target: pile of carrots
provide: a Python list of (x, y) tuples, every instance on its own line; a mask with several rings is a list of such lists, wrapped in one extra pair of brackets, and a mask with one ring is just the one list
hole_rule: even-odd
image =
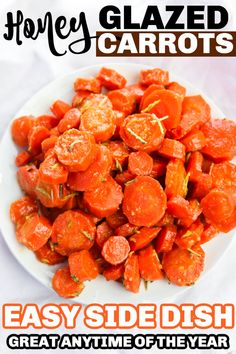
[(228, 232), (236, 226), (236, 166), (229, 161), (236, 155), (236, 124), (228, 119), (212, 119), (209, 104), (199, 95), (186, 97), (186, 89), (178, 83), (169, 81), (169, 72), (157, 68), (140, 71), (139, 82), (128, 86), (126, 80), (120, 73), (108, 68), (102, 68), (96, 77), (78, 77), (74, 84), (75, 95), (70, 103), (59, 100), (55, 101), (50, 108), (52, 113), (38, 117), (26, 116), (15, 119), (12, 125), (12, 136), (14, 141), (22, 150), (16, 158), (18, 184), (26, 195), (11, 204), (10, 211), (11, 220), (15, 223), (17, 240), (35, 253), (39, 261), (52, 265), (64, 262), (52, 278), (52, 286), (59, 295), (65, 297), (75, 297), (83, 290), (85, 281), (95, 279), (100, 273), (108, 280), (121, 281), (126, 289), (135, 293), (139, 291), (141, 277), (146, 282), (166, 278), (172, 283), (182, 286), (191, 285), (198, 279), (204, 267), (204, 252), (201, 245), (212, 239), (220, 232)]

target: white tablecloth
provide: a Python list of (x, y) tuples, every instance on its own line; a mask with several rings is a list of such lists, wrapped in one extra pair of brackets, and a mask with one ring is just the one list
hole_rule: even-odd
[[(189, 81), (202, 90), (218, 104), (228, 118), (235, 117), (236, 67), (236, 58), (230, 58), (120, 58), (116, 59), (104, 58), (96, 58), (94, 44), (90, 52), (83, 55), (77, 55), (68, 54), (62, 57), (54, 57), (48, 50), (46, 38), (42, 36), (36, 41), (27, 40), (21, 47), (12, 42), (4, 41), (1, 34), (0, 41), (0, 91), (1, 95), (0, 114), (0, 136), (1, 138), (7, 125), (20, 107), (36, 92), (46, 84), (60, 75), (68, 73), (83, 66), (104, 62), (128, 62), (149, 64), (154, 66), (166, 68)], [(16, 261), (8, 249), (2, 237), (0, 237), (0, 260), (1, 264), (0, 271), (0, 304), (15, 302), (26, 303), (35, 303), (40, 306), (46, 303), (60, 303), (60, 299), (30, 276)], [(236, 303), (236, 239), (232, 246), (211, 272), (202, 280), (182, 295), (170, 300), (178, 304), (189, 302), (194, 303)], [(49, 0), (34, 1), (26, 0), (1, 0), (0, 23), (1, 33), (4, 31), (4, 24), (6, 20), (6, 12), (21, 9), (25, 15), (35, 18), (42, 15), (49, 10), (56, 16), (63, 14), (67, 16), (76, 16), (81, 10), (86, 12), (90, 33), (94, 34), (98, 27), (98, 10), (110, 2), (91, 0), (83, 1)], [(156, 1), (125, 1), (121, 0), (113, 3), (120, 7), (125, 4), (134, 4), (134, 18), (141, 18), (146, 4), (156, 4)], [(229, 29), (235, 29), (236, 13), (235, 1), (220, 1), (230, 12)], [(12, 352), (5, 345), (6, 336), (12, 332), (0, 330), (0, 353), (5, 354)], [(236, 335), (234, 330), (228, 331), (231, 339), (232, 351), (236, 346)], [(161, 5), (168, 4), (191, 4), (191, 1), (173, 1), (160, 1)], [(75, 333), (87, 333), (86, 329), (81, 325)], [(197, 2), (207, 5), (215, 4), (215, 0)], [(61, 327), (57, 332), (61, 334), (65, 331)], [(110, 350), (109, 353), (117, 353), (122, 351)], [(124, 349), (123, 353), (132, 352)], [(215, 333), (211, 329), (208, 333)], [(207, 350), (202, 353), (211, 353)], [(132, 350), (133, 354), (137, 350)]]

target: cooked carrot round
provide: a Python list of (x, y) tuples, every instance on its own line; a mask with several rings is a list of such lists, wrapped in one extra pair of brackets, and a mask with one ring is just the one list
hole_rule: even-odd
[(137, 151), (139, 152), (134, 152), (129, 155), (128, 166), (128, 168), (129, 172), (135, 176), (142, 175), (150, 175), (152, 171), (153, 167), (153, 160), (151, 156), (146, 153), (142, 151)]
[(97, 142), (103, 142), (111, 138), (115, 130), (114, 115), (113, 111), (110, 109), (89, 108), (91, 109), (88, 109), (83, 113), (81, 117), (80, 130), (83, 131), (91, 132)]
[(86, 191), (91, 190), (98, 186), (101, 182), (102, 184), (108, 176), (111, 169), (112, 163), (112, 157), (110, 152), (106, 146), (100, 145), (96, 145), (96, 152), (95, 159), (89, 167), (84, 171), (69, 174), (68, 183), (69, 187), (73, 190), (80, 191)]
[(172, 158), (176, 158), (180, 159), (184, 161), (185, 159), (185, 146), (180, 142), (176, 140), (172, 139), (165, 138), (162, 143), (159, 149), (158, 148), (158, 153), (163, 156), (171, 159)]
[(162, 268), (157, 254), (153, 246), (150, 246), (140, 251), (138, 257), (139, 266), (140, 274), (143, 279), (147, 281), (153, 281), (158, 280), (163, 278), (163, 275), (161, 270)]
[(62, 208), (73, 195), (68, 190), (65, 186), (65, 184), (56, 184), (46, 183), (39, 179), (38, 179), (36, 184), (35, 191), (37, 197), (43, 205), (44, 206), (48, 208)]
[(219, 231), (226, 232), (230, 231), (232, 227), (231, 222), (236, 222), (236, 212), (235, 201), (232, 193), (216, 189), (212, 189), (201, 201), (201, 205), (204, 215), (208, 222), (215, 226)]
[(84, 288), (84, 284), (73, 280), (71, 277), (70, 270), (69, 272), (69, 267), (63, 267), (65, 268), (58, 269), (55, 274), (52, 280), (52, 285), (53, 289), (57, 292), (59, 296), (66, 298), (72, 298), (77, 296), (81, 293)]
[(169, 75), (168, 71), (165, 71), (159, 68), (156, 68), (152, 69), (142, 70), (140, 73), (140, 79), (141, 83), (145, 85), (158, 84), (167, 85), (169, 82)]
[(107, 217), (106, 220), (110, 227), (114, 229), (116, 229), (127, 222), (128, 221), (125, 215), (124, 214), (122, 209), (118, 209), (115, 213)]
[(108, 238), (114, 234), (114, 232), (113, 230), (105, 220), (104, 222), (103, 222), (97, 226), (96, 232), (96, 236), (95, 241), (97, 245), (101, 248), (102, 248), (106, 240), (108, 240)]
[(111, 69), (103, 67), (98, 74), (97, 79), (101, 82), (102, 86), (106, 87), (108, 89), (112, 90), (116, 89), (120, 89), (124, 87), (125, 86), (127, 81), (126, 80), (122, 75), (113, 69)]
[(124, 237), (120, 236), (111, 236), (104, 244), (102, 250), (102, 255), (107, 262), (113, 265), (119, 264), (124, 262), (128, 256), (130, 249), (128, 241)]
[(34, 197), (36, 196), (36, 192), (35, 191), (38, 179), (38, 169), (33, 165), (26, 165), (21, 167), (20, 167), (17, 172), (17, 179), (20, 186), (23, 191), (27, 194), (32, 197)]
[(90, 94), (89, 96), (84, 99), (78, 107), (83, 114), (86, 110), (94, 108), (103, 109), (112, 109), (112, 104), (108, 96), (101, 94)]
[(55, 116), (59, 119), (62, 119), (64, 117), (65, 113), (71, 109), (71, 106), (63, 101), (61, 100), (56, 100), (52, 105), (50, 108), (50, 109)]
[(17, 200), (11, 204), (10, 209), (10, 216), (13, 223), (15, 224), (22, 218), (24, 218), (28, 216), (33, 213), (38, 211), (38, 207), (36, 201), (33, 199), (27, 196), (25, 196), (18, 200)]
[(156, 238), (161, 229), (159, 227), (155, 228), (152, 228), (144, 227), (139, 230), (135, 232), (135, 234), (130, 237), (129, 240), (130, 247), (132, 251), (136, 251), (141, 249), (148, 245), (152, 241)]
[(81, 250), (81, 251), (73, 253), (69, 256), (68, 261), (69, 266), (71, 275), (72, 277), (75, 281), (83, 282), (83, 281), (95, 279), (98, 275), (98, 267), (96, 262), (91, 255), (88, 250)]
[(31, 154), (27, 151), (23, 151), (21, 152), (16, 156), (15, 163), (17, 167), (19, 167), (25, 165), (29, 162), (30, 162), (31, 158)]
[(34, 121), (32, 116), (24, 116), (14, 120), (11, 127), (11, 131), (12, 137), (14, 141), (18, 146), (23, 147), (27, 146), (28, 142), (28, 136), (29, 132), (34, 124)]
[(145, 92), (141, 103), (141, 111), (153, 113), (159, 118), (164, 118), (163, 123), (166, 129), (171, 129), (177, 127), (181, 119), (182, 100), (182, 96), (172, 91), (168, 90), (157, 90), (146, 96)]
[(212, 169), (211, 170), (212, 183), (214, 187), (219, 188), (235, 191), (236, 191), (236, 165), (227, 161), (218, 164), (214, 164)]
[(53, 148), (54, 148), (55, 145), (57, 141), (57, 137), (55, 136), (51, 136), (42, 141), (41, 145), (42, 151), (44, 154), (49, 150)]
[(35, 125), (43, 126), (50, 130), (57, 126), (59, 121), (60, 120), (56, 117), (52, 115), (40, 115), (42, 116), (38, 116), (35, 120)]
[(138, 261), (138, 257), (136, 254), (132, 253), (131, 252), (128, 258), (125, 263), (124, 280), (124, 285), (127, 290), (132, 292), (136, 293), (139, 291), (140, 283), (140, 274)]
[(198, 245), (193, 246), (191, 250), (182, 249), (180, 248), (176, 248), (164, 254), (162, 265), (167, 277), (169, 281), (179, 286), (183, 286), (190, 285), (194, 284), (199, 277), (202, 271), (203, 271), (205, 255), (203, 249)]
[(135, 114), (127, 117), (124, 121), (121, 127), (120, 133), (121, 137), (127, 145), (135, 150), (139, 150), (147, 152), (151, 152), (157, 150), (160, 146), (164, 138), (165, 130), (162, 124), (155, 115), (146, 113), (141, 113), (139, 114)]
[(41, 164), (39, 170), (39, 177), (43, 182), (51, 184), (62, 184), (66, 182), (67, 180), (68, 175), (68, 171), (58, 160), (56, 155), (55, 154), (51, 156), (48, 156)]
[(60, 133), (63, 133), (68, 130), (73, 128), (77, 128), (79, 126), (81, 117), (81, 113), (79, 109), (75, 108), (73, 108), (71, 109), (65, 113), (64, 117), (61, 119), (58, 125), (58, 129)]
[(33, 153), (33, 154), (37, 154), (41, 152), (41, 145), (42, 141), (50, 136), (50, 132), (49, 131), (46, 127), (42, 126), (33, 126), (30, 130), (28, 136), (28, 141), (29, 151)]
[(79, 211), (69, 210), (59, 215), (56, 219), (53, 225), (53, 231), (52, 240), (55, 245), (55, 248), (57, 252), (63, 255), (69, 255), (74, 252), (85, 249), (90, 249), (94, 243), (95, 235), (95, 225), (92, 221), (90, 216), (83, 212)]
[(82, 171), (86, 170), (93, 161), (95, 157), (95, 151), (96, 149), (95, 140), (92, 134), (85, 132), (79, 131), (75, 129), (70, 129), (62, 134), (58, 139), (55, 148), (55, 152), (60, 162), (68, 167), (72, 171)]
[(201, 151), (208, 156), (216, 162), (219, 162), (227, 160), (231, 160), (236, 154), (236, 124), (232, 121), (224, 119), (216, 119), (207, 123), (201, 127), (201, 131), (204, 133), (206, 140), (206, 146)]
[(77, 91), (82, 90), (86, 90), (95, 93), (100, 93), (101, 91), (101, 82), (95, 78), (92, 77), (88, 78), (84, 78), (80, 77), (82, 78), (77, 78), (74, 84), (74, 90)]
[(52, 234), (52, 228), (48, 220), (44, 217), (43, 216), (39, 216), (38, 213), (31, 213), (25, 220), (25, 221), (22, 225), (22, 226), (17, 229), (17, 238), (19, 242), (23, 244), (28, 248), (33, 251), (35, 251), (42, 247), (43, 245), (47, 243)]
[(92, 214), (98, 217), (106, 217), (113, 214), (119, 207), (122, 201), (123, 197), (122, 189), (115, 181), (112, 177), (108, 176), (105, 181), (101, 183), (98, 187), (90, 191), (86, 191), (84, 194), (84, 200), (86, 205)]
[(135, 95), (131, 92), (125, 88), (117, 90), (115, 90), (108, 92), (108, 95), (107, 95), (111, 102), (114, 110), (116, 110), (124, 113), (125, 115), (126, 116), (131, 114), (135, 112), (136, 108), (136, 104)]
[(114, 280), (118, 280), (123, 276), (124, 270), (124, 264), (122, 263), (123, 264), (113, 265), (112, 265), (104, 270), (103, 272), (103, 276), (105, 277), (107, 281)]
[(165, 212), (166, 206), (166, 196), (159, 182), (148, 176), (138, 176), (134, 181), (125, 187), (124, 195), (123, 208), (124, 213), (127, 217), (130, 223), (139, 226), (145, 226), (150, 227), (155, 225), (163, 216)]
[(63, 262), (64, 260), (65, 262), (66, 257), (63, 256), (56, 252), (52, 243), (50, 241), (47, 243), (42, 247), (36, 251), (35, 250), (35, 254), (38, 260), (43, 263), (50, 265), (55, 265)]

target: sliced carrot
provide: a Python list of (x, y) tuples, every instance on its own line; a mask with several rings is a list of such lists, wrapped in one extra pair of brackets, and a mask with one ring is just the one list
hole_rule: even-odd
[(165, 71), (159, 68), (156, 68), (152, 69), (142, 70), (140, 73), (140, 80), (141, 84), (148, 85), (154, 84), (158, 84), (167, 85), (169, 82), (169, 75), (168, 71)]
[(95, 216), (100, 217), (106, 217), (113, 214), (119, 207), (123, 199), (123, 195), (121, 187), (115, 181), (112, 177), (108, 176), (104, 182), (103, 182), (94, 189), (90, 191), (86, 191), (84, 194), (84, 200), (87, 207)]
[[(207, 195), (212, 188), (212, 177), (208, 174), (198, 172), (200, 173), (195, 173), (195, 177), (196, 179), (194, 182), (194, 184), (191, 193), (191, 197), (199, 199), (201, 199)], [(197, 175), (197, 179), (196, 177)]]
[(232, 121), (224, 119), (215, 119), (200, 127), (206, 138), (206, 146), (202, 150), (202, 152), (212, 159), (215, 162), (219, 162), (223, 161), (230, 160), (236, 155), (236, 124)]
[(63, 255), (69, 255), (74, 252), (85, 249), (88, 250), (93, 246), (95, 235), (96, 228), (89, 215), (83, 212), (79, 211), (70, 210), (60, 214), (56, 219), (53, 225), (53, 231), (52, 240), (55, 245), (55, 250), (59, 253)]
[(54, 128), (50, 130), (50, 137), (59, 137), (60, 135), (60, 133), (58, 129), (58, 126), (54, 127)]
[(108, 96), (101, 94), (90, 94), (89, 96), (84, 99), (78, 107), (83, 114), (86, 110), (93, 108), (106, 109), (112, 109), (112, 103), (109, 98)]
[(167, 225), (165, 226), (164, 226), (158, 235), (155, 242), (155, 248), (158, 253), (167, 252), (171, 251), (172, 248), (176, 237), (177, 235), (177, 229), (175, 225)]
[(121, 127), (120, 132), (121, 137), (126, 144), (133, 149), (147, 152), (151, 152), (157, 150), (160, 146), (164, 138), (165, 130), (161, 122), (155, 115), (146, 113), (139, 114), (135, 114), (127, 117), (124, 121)]
[(194, 129), (198, 129), (205, 123), (209, 121), (211, 116), (210, 111), (210, 107), (204, 99), (199, 95), (194, 96), (186, 96), (183, 101), (182, 110), (182, 116), (181, 120), (179, 124), (176, 128), (172, 130), (172, 134), (175, 139), (179, 139), (185, 136), (189, 132)]
[(236, 226), (236, 211), (235, 202), (234, 198), (232, 194), (225, 191), (216, 189), (212, 189), (201, 201), (201, 206), (203, 210), (203, 213), (205, 217), (207, 222), (211, 224), (220, 231), (224, 232), (228, 232)]
[(150, 174), (150, 177), (157, 178), (165, 175), (167, 163), (164, 159), (160, 158), (154, 158), (153, 161), (153, 166), (152, 170)]
[(127, 290), (132, 292), (136, 293), (139, 291), (140, 283), (140, 274), (139, 270), (138, 257), (136, 254), (132, 253), (131, 252), (128, 258), (125, 263), (124, 280), (124, 285)]
[(165, 181), (165, 192), (167, 196), (168, 199), (174, 196), (179, 196), (177, 195), (184, 197), (186, 196), (186, 173), (184, 165), (182, 160), (178, 159), (173, 159), (168, 163), (166, 172)]
[(88, 250), (81, 250), (81, 251), (70, 254), (68, 258), (68, 262), (72, 279), (77, 282), (81, 282), (94, 279), (98, 276), (98, 267), (96, 262)]
[(28, 146), (29, 151), (33, 153), (33, 154), (37, 154), (41, 152), (41, 142), (50, 136), (50, 132), (49, 131), (46, 127), (42, 126), (33, 126), (30, 130), (28, 136)]
[(85, 171), (94, 160), (95, 158), (96, 149), (95, 140), (92, 134), (85, 132), (79, 131), (75, 129), (70, 129), (62, 134), (58, 139), (55, 148), (55, 152), (57, 156), (59, 161), (66, 166), (68, 166), (69, 170), (73, 172), (81, 171)]
[(86, 191), (91, 190), (96, 187), (101, 183), (105, 181), (108, 176), (112, 166), (112, 157), (110, 152), (107, 147), (99, 144), (96, 148), (96, 153), (94, 162), (84, 171), (76, 173), (69, 173), (68, 183), (69, 187), (73, 190), (80, 191)]
[(126, 223), (116, 228), (115, 233), (117, 235), (124, 236), (122, 237), (127, 237), (132, 235), (138, 232), (139, 229), (140, 228), (134, 225), (129, 223)]
[(132, 93), (137, 103), (141, 103), (140, 102), (144, 94), (146, 88), (147, 87), (139, 83), (135, 84), (134, 84), (126, 86), (126, 88), (128, 91)]
[(170, 159), (172, 158), (176, 158), (180, 159), (184, 161), (185, 159), (185, 146), (180, 142), (176, 140), (165, 138), (162, 143), (158, 151), (159, 154)]
[(71, 108), (70, 110), (66, 112), (64, 116), (60, 121), (58, 125), (58, 129), (60, 133), (64, 133), (65, 131), (73, 128), (77, 128), (79, 126), (81, 117), (81, 113), (79, 109), (75, 108)]
[(186, 147), (186, 152), (201, 150), (206, 144), (206, 140), (205, 136), (202, 131), (198, 130), (194, 130), (190, 132), (181, 139), (181, 143)]
[(123, 187), (127, 184), (132, 183), (132, 182), (135, 177), (133, 174), (132, 174), (127, 170), (120, 173), (117, 173), (116, 177), (115, 178), (116, 182)]
[(26, 217), (25, 221), (21, 226), (21, 227), (17, 229), (17, 233), (16, 233), (18, 241), (28, 248), (33, 251), (40, 249), (43, 245), (47, 243), (52, 234), (52, 229), (51, 225), (48, 220), (44, 217), (43, 216), (39, 216), (38, 213), (32, 213), (27, 217)]
[(166, 206), (166, 196), (159, 182), (148, 176), (139, 176), (135, 178), (134, 183), (131, 183), (125, 187), (124, 195), (123, 208), (124, 213), (127, 217), (130, 223), (139, 226), (145, 226), (150, 227), (155, 225), (163, 216), (165, 212)]
[(167, 225), (171, 225), (174, 224), (174, 219), (172, 215), (171, 215), (166, 211), (163, 217), (157, 224), (158, 227), (162, 227)]
[(111, 236), (104, 244), (102, 250), (102, 255), (107, 262), (113, 265), (116, 265), (124, 262), (128, 256), (128, 255), (130, 251), (129, 242), (124, 237), (120, 236)]
[(129, 154), (129, 150), (125, 143), (121, 141), (115, 140), (113, 141), (108, 141), (110, 142), (106, 143), (106, 147), (110, 150), (113, 158), (113, 162), (112, 169), (118, 171), (118, 172), (122, 172), (123, 170), (123, 168), (128, 160)]
[(66, 187), (65, 184), (51, 184), (43, 182), (41, 179), (38, 179), (35, 188), (35, 192), (37, 197), (43, 205), (44, 206), (48, 208), (60, 208), (64, 207), (69, 199), (73, 196)]
[(118, 280), (123, 276), (124, 272), (124, 265), (123, 263), (121, 264), (108, 266), (110, 267), (108, 268), (103, 271), (103, 275), (106, 279), (107, 281), (114, 280), (114, 281)]
[(218, 235), (218, 231), (213, 225), (207, 224), (204, 226), (204, 230), (201, 235), (201, 239), (200, 243), (203, 244), (210, 241), (210, 240), (214, 238)]
[(114, 229), (116, 229), (121, 226), (127, 222), (127, 219), (122, 210), (123, 209), (118, 209), (115, 213), (107, 217), (106, 220), (110, 227)]
[(122, 89), (116, 90), (115, 90), (108, 92), (108, 97), (112, 103), (113, 109), (124, 113), (126, 116), (131, 114), (135, 112), (136, 110), (137, 102), (135, 98), (135, 95), (125, 88)]
[(51, 111), (59, 120), (63, 118), (66, 112), (70, 110), (71, 108), (71, 106), (63, 101), (61, 100), (56, 100), (52, 105), (50, 108)]
[(236, 191), (236, 165), (227, 161), (218, 164), (214, 164), (211, 170), (210, 174), (212, 178), (212, 183), (214, 187), (220, 188), (225, 190), (229, 190)]
[(189, 175), (189, 181), (193, 181), (197, 180), (198, 174), (199, 176), (198, 172), (202, 172), (203, 159), (203, 155), (198, 151), (194, 151), (196, 152), (192, 152), (187, 162), (187, 172)]
[(44, 154), (49, 150), (53, 148), (54, 148), (55, 145), (57, 141), (57, 137), (56, 136), (52, 136), (50, 137), (49, 137), (42, 141), (41, 145), (42, 151)]
[(37, 212), (38, 211), (38, 207), (36, 201), (33, 199), (27, 196), (26, 196), (17, 200), (11, 204), (10, 209), (10, 217), (13, 223), (16, 224), (19, 220), (28, 216), (33, 213)]
[(148, 245), (152, 240), (154, 240), (160, 231), (161, 229), (157, 227), (156, 228), (152, 228), (144, 227), (139, 230), (133, 235), (129, 238), (129, 241), (130, 247), (132, 251), (136, 251), (141, 249)]
[(38, 116), (35, 120), (35, 125), (43, 126), (50, 130), (57, 126), (59, 121), (59, 119), (53, 115), (40, 115), (42, 116)]
[(130, 153), (128, 161), (128, 168), (129, 172), (135, 176), (142, 175), (150, 175), (152, 171), (153, 167), (153, 161), (152, 157), (145, 152), (143, 151), (137, 151), (139, 152), (134, 152)]
[(108, 89), (112, 90), (119, 89), (123, 88), (126, 84), (127, 81), (124, 76), (123, 76), (115, 70), (104, 67), (99, 71), (97, 78), (101, 83), (102, 85)]
[(110, 236), (114, 235), (114, 231), (105, 220), (104, 222), (103, 222), (97, 226), (96, 232), (96, 236), (95, 241), (100, 248), (102, 248), (105, 242)]
[(35, 191), (37, 183), (38, 177), (38, 169), (33, 165), (24, 165), (26, 166), (21, 166), (17, 171), (17, 179), (20, 186), (23, 191), (27, 194), (32, 197), (35, 197), (36, 195)]
[(39, 168), (39, 177), (43, 182), (51, 184), (62, 184), (66, 182), (68, 177), (68, 171), (58, 160), (56, 155), (55, 154), (45, 158), (45, 159), (41, 164)]
[(70, 274), (69, 267), (63, 267), (65, 268), (58, 269), (55, 274), (52, 280), (52, 285), (53, 289), (57, 292), (59, 296), (66, 298), (72, 298), (77, 296), (81, 293), (84, 288), (84, 287), (83, 283), (77, 282), (72, 279)]
[(16, 156), (15, 163), (17, 167), (19, 167), (25, 165), (29, 162), (30, 162), (32, 156), (31, 155), (28, 151), (23, 151), (21, 152)]
[(83, 100), (91, 94), (91, 92), (86, 90), (78, 90), (72, 100), (72, 107), (75, 108), (79, 108)]
[(163, 89), (154, 91), (148, 95), (145, 93), (141, 102), (141, 111), (146, 112), (154, 113), (158, 118), (163, 118), (163, 123), (166, 129), (172, 129), (177, 127), (180, 122), (181, 117), (182, 101), (182, 96), (181, 96), (173, 91)]
[(204, 226), (200, 220), (199, 219), (194, 223), (187, 229), (180, 230), (175, 240), (175, 243), (181, 248), (188, 249), (192, 249), (193, 246), (200, 243), (201, 239), (201, 236), (204, 230)]
[(54, 265), (59, 264), (65, 261), (66, 258), (55, 251), (54, 247), (53, 246), (50, 241), (47, 243), (36, 251), (35, 250), (35, 254), (37, 258), (39, 261), (48, 265)]
[(74, 84), (74, 90), (77, 91), (83, 90), (84, 91), (89, 91), (95, 93), (100, 93), (101, 91), (101, 83), (98, 79), (91, 77), (84, 78), (80, 77), (81, 78), (77, 78)]
[(95, 108), (92, 108), (88, 109), (83, 113), (81, 117), (80, 130), (82, 131), (91, 132), (97, 142), (103, 142), (109, 139), (113, 136), (115, 129), (114, 113), (111, 109), (107, 109), (101, 108), (103, 109)]
[(34, 124), (34, 120), (32, 116), (22, 116), (22, 117), (15, 119), (12, 124), (11, 129), (12, 138), (13, 140), (18, 146), (23, 147), (27, 146), (28, 142), (28, 136), (29, 132), (33, 126)]
[(163, 275), (161, 270), (162, 268), (157, 254), (153, 246), (150, 246), (140, 251), (138, 257), (139, 268), (141, 277), (146, 281), (150, 281), (159, 280), (163, 278)]
[(167, 89), (175, 92), (182, 96), (184, 99), (184, 97), (186, 94), (186, 88), (181, 85), (177, 82), (172, 82), (167, 85)]
[(176, 248), (165, 254), (164, 255), (162, 263), (163, 268), (169, 281), (179, 286), (183, 286), (190, 285), (194, 284), (199, 277), (204, 267), (204, 263), (205, 255), (203, 249), (198, 245), (194, 245), (191, 250), (182, 249), (180, 248)]

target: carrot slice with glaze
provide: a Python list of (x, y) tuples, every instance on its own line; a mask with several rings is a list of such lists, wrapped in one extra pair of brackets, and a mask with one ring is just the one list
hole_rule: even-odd
[(150, 175), (152, 171), (153, 167), (153, 161), (152, 157), (145, 152), (141, 151), (137, 151), (139, 152), (134, 152), (130, 153), (128, 161), (128, 168), (129, 172), (135, 176), (142, 175)]
[(130, 247), (128, 242), (125, 237), (119, 236), (111, 236), (104, 244), (102, 250), (102, 255), (107, 262), (113, 265), (116, 265), (124, 262), (128, 256), (128, 255), (130, 251)]
[(128, 258), (125, 263), (124, 280), (124, 285), (127, 290), (132, 292), (136, 293), (139, 291), (140, 283), (140, 274), (139, 270), (138, 257), (136, 254), (132, 253), (131, 252)]
[(162, 279), (163, 277), (162, 270), (161, 272), (162, 267), (159, 260), (156, 252), (152, 245), (139, 252), (138, 259), (140, 274), (143, 279), (147, 281), (153, 281)]
[(98, 267), (96, 262), (88, 250), (80, 250), (82, 251), (72, 253), (68, 258), (68, 262), (72, 279), (77, 282), (81, 282), (94, 279), (98, 276)]
[(18, 145), (18, 146), (23, 147), (27, 146), (28, 142), (28, 136), (29, 132), (33, 126), (34, 125), (34, 121), (32, 116), (23, 116), (14, 120), (11, 127), (11, 132), (13, 141)]
[(137, 176), (134, 181), (125, 187), (124, 195), (123, 208), (124, 213), (127, 217), (130, 223), (139, 226), (145, 226), (150, 227), (155, 225), (163, 216), (165, 212), (166, 206), (166, 196), (159, 182), (148, 176)]
[(129, 238), (129, 241), (130, 247), (132, 251), (136, 251), (141, 249), (148, 245), (152, 240), (154, 240), (160, 231), (161, 229), (157, 227), (158, 228), (152, 228), (144, 227), (139, 230), (133, 235)]
[(99, 72), (97, 78), (100, 81), (102, 85), (103, 86), (110, 90), (120, 89), (124, 87), (125, 86), (127, 81), (124, 76), (117, 72), (116, 70), (103, 67)]
[(90, 191), (86, 191), (84, 194), (84, 200), (85, 204), (92, 214), (98, 217), (106, 217), (113, 214), (119, 207), (122, 201), (123, 197), (122, 189), (115, 181), (112, 177), (108, 176), (105, 181), (98, 186), (94, 189)]
[(69, 272), (69, 267), (63, 267), (65, 268), (58, 269), (55, 274), (52, 280), (52, 285), (53, 289), (57, 292), (59, 296), (66, 298), (72, 298), (77, 296), (81, 293), (84, 288), (84, 284), (79, 282), (74, 281), (71, 277), (70, 270)]

